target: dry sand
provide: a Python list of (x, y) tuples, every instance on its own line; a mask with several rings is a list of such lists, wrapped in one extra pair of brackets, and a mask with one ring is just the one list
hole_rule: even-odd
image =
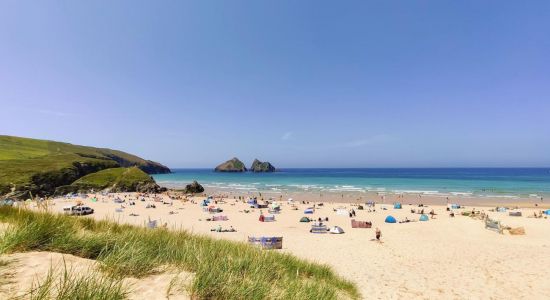
[[(550, 299), (550, 219), (526, 218), (539, 208), (522, 208), (523, 217), (510, 217), (507, 213), (489, 212), (490, 207), (478, 207), (494, 218), (511, 227), (524, 227), (527, 234), (522, 236), (502, 235), (484, 228), (482, 221), (459, 215), (463, 209), (457, 210), (457, 217), (450, 218), (444, 205), (425, 207), (425, 212), (435, 209), (437, 217), (428, 221), (397, 224), (384, 223), (385, 216), (392, 215), (398, 219), (418, 220), (419, 215), (410, 213), (410, 209), (419, 207), (405, 204), (399, 211), (391, 205), (376, 205), (376, 212), (355, 209), (358, 216), (354, 219), (373, 222), (373, 229), (352, 229), (349, 217), (335, 214), (333, 208), (344, 205), (350, 210), (351, 204), (326, 204), (315, 211), (313, 218), (328, 217), (327, 225), (343, 227), (345, 234), (309, 234), (311, 223), (299, 223), (307, 204), (297, 204), (298, 210), (294, 210), (285, 202), (281, 203), (283, 213), (276, 215), (276, 222), (258, 222), (260, 209), (250, 209), (248, 205), (231, 199), (219, 205), (229, 220), (217, 222), (205, 221), (210, 215), (198, 204), (202, 198), (195, 198), (196, 204), (163, 198), (170, 205), (152, 201), (137, 201), (135, 206), (124, 205), (124, 212), (114, 212), (122, 205), (113, 203), (113, 199), (99, 196), (99, 202), (91, 202), (88, 197), (83, 203), (95, 209), (94, 219), (107, 219), (144, 226), (148, 219), (156, 220), (172, 229), (182, 228), (196, 233), (243, 242), (250, 236), (284, 236), (283, 250), (309, 260), (330, 265), (338, 273), (356, 283), (365, 299), (437, 298), (456, 299)], [(75, 204), (75, 200), (56, 199), (50, 210), (61, 212), (63, 205)], [(232, 226), (238, 231), (233, 233), (210, 232), (219, 225), (228, 228)], [(382, 243), (373, 241), (376, 226), (382, 231)], [(123, 199), (137, 198), (135, 194), (121, 195)], [(412, 199), (404, 198), (400, 202), (412, 204)], [(144, 208), (149, 203), (154, 203), (157, 208)], [(140, 216), (130, 216), (131, 212)]]

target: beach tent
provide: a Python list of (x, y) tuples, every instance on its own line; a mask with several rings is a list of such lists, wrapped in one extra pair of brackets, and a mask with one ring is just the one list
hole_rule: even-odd
[(330, 233), (333, 234), (343, 234), (344, 232), (344, 231), (341, 227), (337, 226), (334, 226), (330, 228)]
[(394, 209), (402, 209), (402, 204), (400, 203), (395, 203), (394, 205)]
[(429, 218), (426, 214), (422, 214), (419, 219), (419, 221), (428, 221), (429, 219)]
[(497, 207), (497, 212), (506, 212), (507, 210), (507, 208), (503, 207)]
[(311, 220), (307, 217), (302, 217), (300, 220), (300, 222), (310, 222)]
[(308, 209), (304, 210), (304, 214), (312, 214), (314, 213), (314, 209), (312, 208), (306, 208)]
[(250, 205), (254, 205), (257, 204), (257, 201), (254, 199), (250, 199), (246, 202)]
[(543, 214), (550, 215), (550, 209), (549, 209), (543, 212), (545, 213)]
[(276, 202), (274, 202), (271, 204), (271, 208), (275, 210), (280, 209), (280, 205)]
[(451, 209), (459, 209), (462, 207), (458, 204), (451, 204)]
[(395, 218), (393, 216), (389, 215), (388, 215), (385, 220), (386, 223), (395, 223), (397, 222)]

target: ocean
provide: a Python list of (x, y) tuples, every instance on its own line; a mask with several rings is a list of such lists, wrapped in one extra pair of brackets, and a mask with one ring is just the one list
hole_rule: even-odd
[(154, 179), (162, 186), (173, 188), (181, 188), (195, 179), (207, 188), (243, 191), (263, 191), (279, 193), (296, 192), (353, 192), (364, 193), (368, 192), (387, 193), (411, 193), (429, 195), (457, 195), (481, 197), (522, 197), (539, 198), (546, 195), (550, 195), (550, 168), (370, 168), (352, 169), (291, 168), (272, 173), (218, 173), (210, 169), (173, 169), (173, 174), (163, 174), (153, 175)]

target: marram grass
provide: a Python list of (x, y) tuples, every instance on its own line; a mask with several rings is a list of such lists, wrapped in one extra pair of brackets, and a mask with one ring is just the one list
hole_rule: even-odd
[(41, 280), (35, 279), (30, 290), (23, 298), (31, 300), (48, 300), (52, 299), (59, 300), (122, 300), (127, 298), (128, 292), (128, 288), (124, 286), (122, 280), (102, 273), (92, 268), (86, 271), (77, 271), (68, 267), (64, 262), (63, 266), (52, 266), (45, 278)]
[(175, 268), (194, 274), (192, 281), (185, 288), (194, 299), (355, 299), (361, 297), (354, 284), (336, 275), (329, 267), (299, 259), (289, 254), (270, 251), (263, 251), (243, 243), (221, 240), (189, 233), (183, 230), (171, 231), (160, 229), (153, 230), (129, 225), (119, 224), (109, 221), (96, 221), (90, 218), (78, 218), (56, 214), (15, 209), (8, 207), (0, 207), (0, 221), (11, 224), (0, 238), (0, 254), (27, 251), (50, 251), (70, 254), (99, 261), (102, 272), (114, 278), (135, 277), (142, 277), (163, 271), (166, 267)]

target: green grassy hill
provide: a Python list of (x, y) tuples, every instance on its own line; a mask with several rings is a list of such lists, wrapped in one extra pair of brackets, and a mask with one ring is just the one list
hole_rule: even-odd
[(155, 181), (147, 174), (138, 168), (137, 167), (125, 168), (110, 168), (86, 175), (77, 180), (70, 185), (74, 191), (89, 190), (93, 189), (97, 191), (108, 188), (113, 192), (134, 190), (135, 191), (139, 191), (146, 188), (151, 185), (155, 185)]
[(0, 135), (0, 195), (10, 193), (17, 197), (28, 197), (29, 191), (35, 195), (44, 196), (54, 194), (57, 187), (70, 185), (78, 179), (86, 175), (105, 169), (123, 167), (136, 167), (149, 174), (162, 173), (170, 173), (169, 169), (162, 165), (121, 151), (108, 149), (83, 146), (51, 141)]

